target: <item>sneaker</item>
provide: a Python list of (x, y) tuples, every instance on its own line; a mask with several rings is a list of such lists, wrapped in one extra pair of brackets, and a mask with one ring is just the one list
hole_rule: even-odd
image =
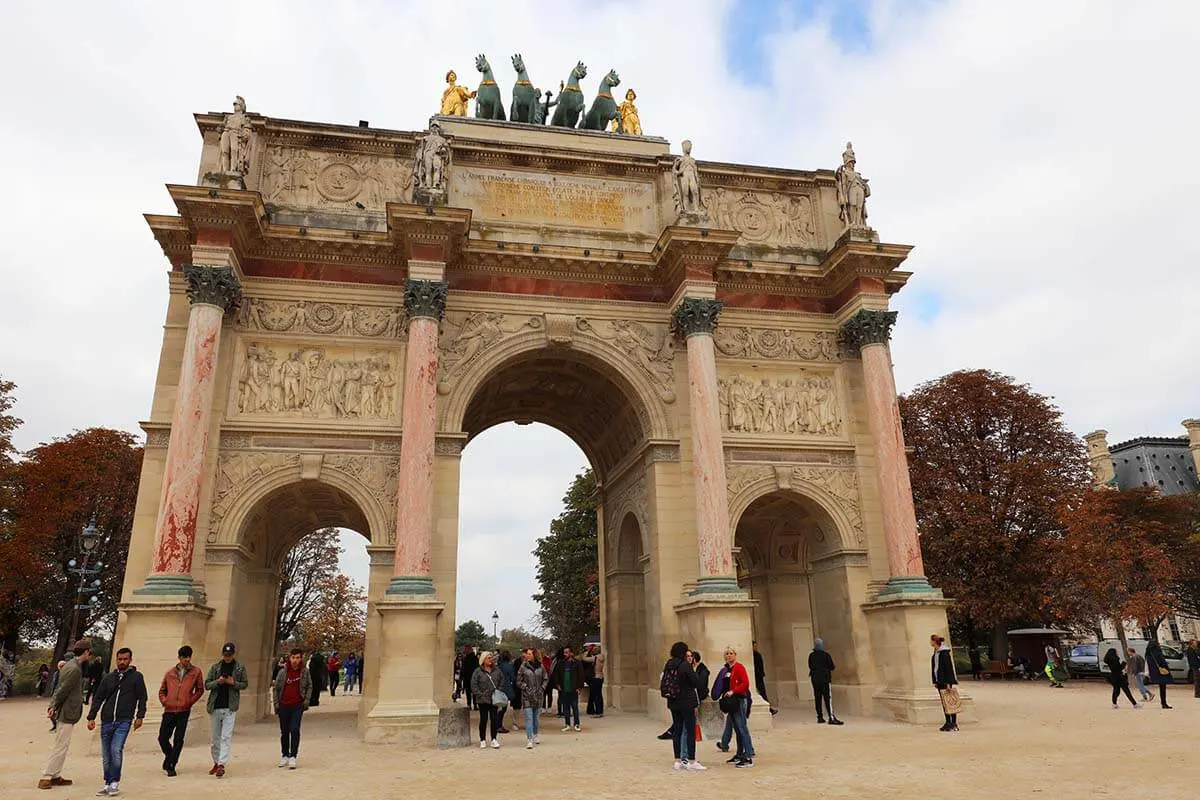
[(719, 751), (727, 753), (729, 752), (729, 744), (723, 744), (717, 741), (716, 747)]
[(735, 768), (752, 768), (754, 765), (752, 758), (747, 758), (735, 764)]
[(491, 747), (494, 749), (499, 749), (500, 745), (497, 739), (493, 738), (491, 741)]
[(215, 776), (218, 778), (222, 778), (226, 772), (226, 767), (222, 764), (218, 764), (216, 769)]
[(506, 734), (510, 733), (509, 729), (505, 728), (506, 727), (501, 727), (497, 732), (500, 734)]
[(657, 736), (657, 739), (662, 740), (670, 740), (674, 737), (672, 735), (669, 731), (661, 734)]
[(210, 769), (208, 775), (215, 775), (218, 769), (219, 765), (218, 763), (214, 762), (213, 766)]
[(820, 724), (825, 724), (826, 720), (822, 717), (818, 717), (817, 719), (817, 723)]
[(540, 738), (537, 734), (533, 737), (533, 741), (534, 745), (540, 745)]
[(486, 749), (487, 747), (487, 743), (485, 740), (481, 740), (480, 743), (480, 748), (482, 749)]
[(166, 770), (166, 777), (177, 777), (177, 772), (174, 767), (171, 767)]
[(677, 759), (674, 761), (673, 770), (679, 770), (684, 769), (684, 763)]
[(739, 755), (735, 755), (728, 759), (727, 759), (725, 763), (734, 764), (740, 763), (744, 759)]
[(581, 725), (577, 724), (574, 726), (574, 730), (577, 731), (581, 731)]
[(117, 783), (109, 784), (107, 795), (111, 797), (119, 795), (119, 786)]
[(288, 762), (289, 760), (286, 756), (282, 756), (279, 760), (277, 767), (279, 768), (283, 768), (288, 766)]
[(106, 784), (99, 790), (94, 795), (104, 797), (109, 795), (110, 791), (110, 786)]
[(770, 708), (770, 714), (773, 716), (777, 714), (778, 714), (778, 709), (774, 708)]
[(570, 725), (568, 725), (562, 728), (563, 733), (564, 732), (568, 732), (572, 729)]
[(707, 767), (703, 766), (700, 762), (696, 761), (692, 761), (687, 764), (687, 769), (690, 771), (703, 771), (707, 770)]
[(297, 760), (294, 756), (288, 759), (288, 768), (292, 770), (297, 769)]
[(532, 750), (534, 747), (534, 743), (532, 739), (528, 739), (530, 740), (527, 740), (526, 749), (528, 749)]
[(1112, 705), (1112, 709), (1116, 711), (1119, 707), (1117, 703), (1113, 703)]
[(844, 722), (836, 718), (832, 718), (828, 721), (830, 725), (839, 726), (844, 725)]

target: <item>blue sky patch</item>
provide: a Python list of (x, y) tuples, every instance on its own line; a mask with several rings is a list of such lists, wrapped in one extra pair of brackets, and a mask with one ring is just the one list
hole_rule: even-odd
[(845, 51), (860, 51), (870, 49), (871, 39), (867, 18), (868, 0), (758, 0), (735, 0), (726, 20), (725, 43), (731, 72), (740, 79), (752, 85), (766, 85), (770, 83), (770, 61), (765, 51), (766, 43), (770, 35), (782, 29), (791, 29), (820, 20), (829, 26), (834, 41)]

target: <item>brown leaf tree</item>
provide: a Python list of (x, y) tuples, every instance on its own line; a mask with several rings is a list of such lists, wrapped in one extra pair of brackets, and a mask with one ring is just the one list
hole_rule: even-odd
[(301, 620), (311, 615), (320, 601), (322, 588), (338, 574), (340, 557), (343, 552), (336, 528), (324, 528), (312, 532), (301, 539), (284, 558), (281, 568), (276, 624), (276, 642), (289, 641)]
[(17, 540), (16, 513), (15, 506), (18, 482), (16, 458), (19, 454), (12, 442), (12, 435), (23, 422), (9, 413), (15, 404), (15, 384), (0, 377), (0, 555), (9, 554), (21, 558), (7, 569), (0, 565), (0, 648), (15, 653), (23, 617), (13, 589), (9, 584), (10, 576), (19, 574), (24, 558)]
[(957, 602), (955, 611), (965, 618), (969, 634), (974, 625), (995, 626), (1045, 619), (1047, 609), (1042, 597), (1047, 575), (1047, 545), (1060, 534), (1059, 508), (1065, 498), (1074, 497), (1089, 483), (1088, 465), (1081, 441), (1064, 426), (1060, 410), (1046, 397), (1007, 376), (987, 370), (958, 371), (921, 385), (899, 400), (906, 441), (911, 448), (910, 471), (922, 550), (929, 579)]
[(361, 653), (365, 644), (367, 595), (363, 588), (342, 573), (321, 581), (318, 587), (317, 602), (308, 616), (300, 621), (295, 635), (303, 641), (307, 649), (320, 650), (327, 653), (334, 649), (341, 653), (354, 652)]

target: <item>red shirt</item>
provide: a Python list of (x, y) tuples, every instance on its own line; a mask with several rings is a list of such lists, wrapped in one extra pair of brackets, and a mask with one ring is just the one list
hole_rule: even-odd
[(301, 675), (303, 668), (292, 670), (290, 664), (286, 669), (285, 679), (279, 704), (283, 707), (292, 707), (304, 705), (300, 687)]
[(747, 671), (744, 665), (740, 662), (735, 662), (730, 670), (730, 679), (729, 690), (736, 695), (744, 695), (748, 696), (750, 693), (750, 685)]

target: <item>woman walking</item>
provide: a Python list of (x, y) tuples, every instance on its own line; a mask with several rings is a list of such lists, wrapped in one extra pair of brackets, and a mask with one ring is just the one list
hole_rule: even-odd
[(509, 703), (501, 707), (499, 717), (499, 732), (505, 734), (511, 732), (505, 725), (505, 715), (509, 705), (513, 706), (515, 715), (515, 710), (520, 708), (519, 699), (520, 695), (516, 683), (517, 672), (516, 671), (517, 665), (513, 662), (511, 654), (508, 650), (502, 650), (499, 656), (499, 668), (505, 678), (505, 693)]
[(696, 712), (699, 702), (697, 693), (701, 686), (699, 677), (687, 660), (688, 646), (683, 642), (675, 642), (670, 649), (670, 657), (664, 665), (660, 682), (660, 693), (667, 701), (667, 706), (672, 716), (674, 769), (679, 770), (703, 771), (707, 769), (696, 760), (695, 744)]
[(1118, 699), (1121, 692), (1129, 699), (1134, 708), (1139, 707), (1131, 694), (1127, 675), (1125, 669), (1126, 665), (1121, 660), (1115, 648), (1108, 648), (1103, 660), (1109, 669), (1109, 679), (1112, 686), (1112, 705), (1114, 709), (1118, 709)]
[(1159, 687), (1159, 696), (1161, 709), (1171, 709), (1167, 702), (1167, 685), (1172, 681), (1171, 672), (1158, 642), (1152, 640), (1147, 644), (1145, 656), (1147, 667), (1151, 682), (1157, 683)]
[(470, 686), (471, 695), (479, 711), (479, 723), (478, 730), (481, 749), (488, 747), (488, 739), (486, 735), (489, 724), (491, 732), (490, 745), (497, 750), (500, 746), (497, 738), (502, 705), (507, 706), (504, 675), (496, 665), (495, 654), (486, 651), (481, 658), (481, 664), (471, 677)]
[(732, 728), (736, 741), (735, 755), (727, 762), (738, 768), (751, 768), (756, 754), (747, 724), (751, 694), (749, 675), (744, 665), (737, 660), (737, 653), (732, 646), (727, 646), (723, 654), (725, 662), (723, 685), (719, 686), (720, 692), (719, 699), (720, 709), (727, 714), (726, 729)]
[(932, 682), (938, 690), (942, 703), (946, 722), (939, 730), (946, 732), (958, 732), (957, 715), (961, 708), (961, 701), (956, 688), (958, 682), (953, 662), (952, 652), (944, 637), (935, 634), (931, 636), (930, 643), (934, 651), (931, 661)]
[(522, 652), (522, 662), (517, 672), (516, 682), (521, 699), (527, 742), (526, 749), (532, 749), (540, 743), (539, 734), (539, 715), (547, 678), (540, 656), (531, 648), (525, 648)]
[(1200, 698), (1200, 640), (1193, 638), (1189, 643), (1185, 651), (1185, 654), (1194, 686), (1194, 698)]

